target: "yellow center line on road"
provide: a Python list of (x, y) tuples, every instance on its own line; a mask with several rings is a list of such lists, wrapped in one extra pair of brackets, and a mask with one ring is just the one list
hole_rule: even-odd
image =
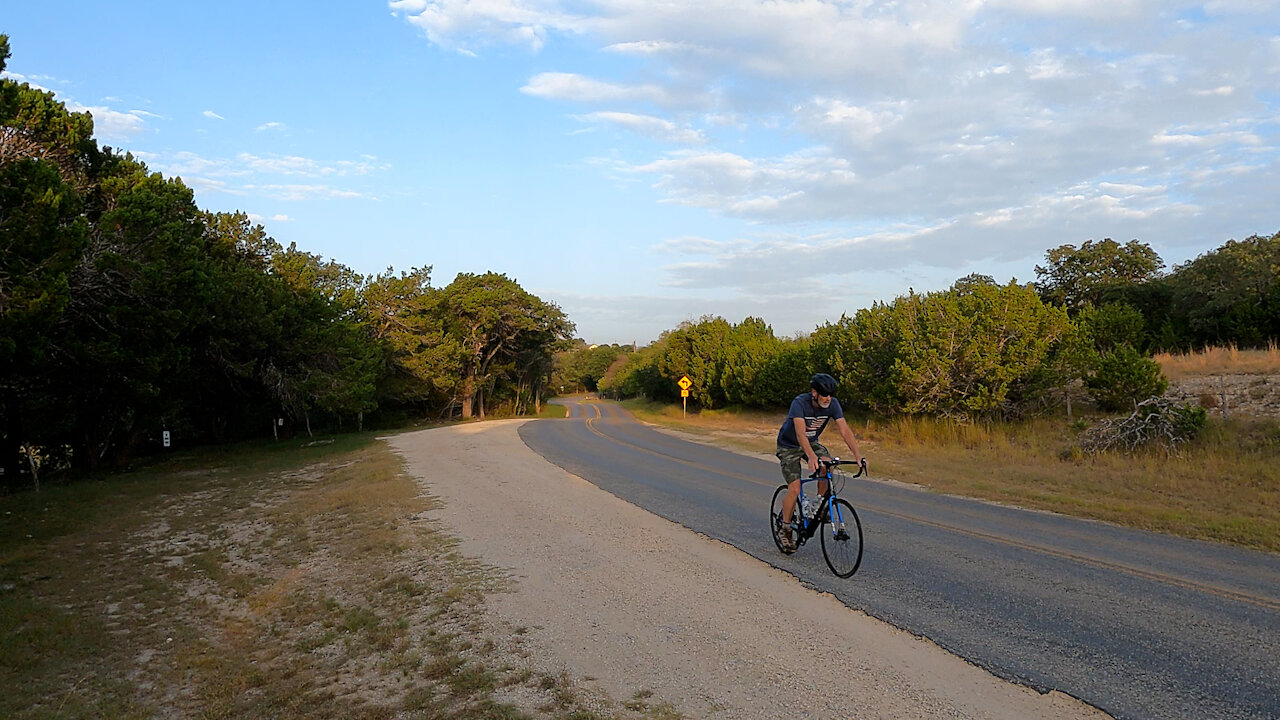
[[(866, 504), (859, 503), (855, 506), (892, 517), (1009, 546), (1091, 566), (1123, 573), (1141, 578), (1251, 604), (1271, 610), (1280, 610), (1279, 600), (1209, 583), (1182, 578), (1121, 563), (1094, 558), (1072, 552), (1060, 550), (999, 535), (943, 523)], [(681, 459), (675, 456), (640, 446), (607, 434), (596, 427), (596, 420), (604, 419), (599, 405), (591, 404), (596, 416), (585, 420), (586, 427), (599, 437), (656, 456), (677, 461), (692, 468), (729, 477), (768, 488), (775, 488), (782, 483), (770, 484), (757, 478), (727, 471), (723, 468)]]

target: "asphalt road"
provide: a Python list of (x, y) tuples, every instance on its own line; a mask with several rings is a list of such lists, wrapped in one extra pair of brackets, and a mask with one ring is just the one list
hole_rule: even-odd
[(525, 443), (552, 462), (618, 496), (698, 532), (730, 544), (871, 615), (930, 640), (998, 676), (1045, 692), (1057, 689), (1121, 718), (1280, 718), (1280, 556), (1121, 528), (1110, 525), (929, 493), (887, 482), (853, 480), (841, 494), (859, 510), (867, 548), (859, 572), (845, 581), (831, 575), (816, 539), (792, 556), (780, 555), (768, 533), (768, 504), (780, 478), (777, 463), (682, 440), (641, 426), (617, 405), (601, 402), (569, 403), (570, 419), (533, 421), (520, 428)]

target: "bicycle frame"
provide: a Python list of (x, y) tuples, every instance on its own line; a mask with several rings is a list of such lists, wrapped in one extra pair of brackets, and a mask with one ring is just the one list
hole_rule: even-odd
[[(834, 501), (839, 497), (833, 485), (832, 469), (840, 465), (857, 465), (850, 461), (829, 460), (820, 460), (826, 473), (816, 473), (810, 477), (801, 479), (800, 491), (793, 512), (792, 522), (798, 532), (795, 540), (797, 548), (813, 537), (830, 515), (833, 508), (835, 508), (835, 520), (839, 523), (845, 521)], [(827, 491), (819, 499), (819, 509), (812, 518), (806, 518), (802, 510), (805, 497), (804, 488), (805, 483), (827, 481)], [(862, 476), (863, 469), (861, 466), (858, 472), (850, 477), (855, 478)]]
[[(821, 526), (824, 515), (829, 511), (831, 499), (833, 495), (829, 476), (807, 479), (802, 479), (800, 492), (793, 510), (792, 524), (796, 525), (797, 535), (795, 539), (797, 548), (804, 545), (807, 540), (811, 539)], [(803, 511), (805, 497), (804, 484), (811, 481), (817, 481), (827, 480), (828, 484), (828, 490), (819, 500), (819, 508), (812, 518), (806, 517)]]

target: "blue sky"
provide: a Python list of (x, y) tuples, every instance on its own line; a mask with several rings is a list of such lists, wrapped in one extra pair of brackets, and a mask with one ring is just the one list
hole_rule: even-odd
[(1251, 0), (1192, 3), (1139, 0), (970, 0), (966, 2), (760, 2), (732, 0), (664, 4), (631, 0), (367, 0), (359, 2), (0, 2), (0, 33), (10, 34), (8, 76), (52, 91), (72, 108), (92, 111), (99, 143), (131, 151), (156, 171), (184, 178), (203, 209), (250, 212), (277, 239), (368, 273), (429, 265), (437, 287), (461, 272), (499, 271), (563, 308), (589, 342), (647, 342), (681, 322), (709, 314), (764, 317), (779, 335), (793, 334), (908, 292), (941, 289), (970, 272), (1030, 281), (1047, 248), (1105, 238), (1149, 242), (1171, 266), (1237, 238), (1280, 231), (1280, 3)]

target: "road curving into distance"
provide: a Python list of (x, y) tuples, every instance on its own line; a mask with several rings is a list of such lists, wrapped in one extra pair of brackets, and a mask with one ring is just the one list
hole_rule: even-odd
[(849, 580), (836, 579), (826, 567), (816, 541), (792, 556), (780, 555), (767, 531), (768, 503), (781, 478), (775, 461), (694, 443), (645, 427), (612, 402), (568, 402), (568, 419), (527, 422), (519, 432), (527, 445), (553, 463), (636, 505), (764, 560), (854, 608), (928, 639), (1001, 677), (1045, 692), (1057, 689), (1121, 718), (1280, 718), (1280, 559), (1278, 555), (1122, 528), (1106, 524), (931, 493), (877, 479), (851, 481), (842, 494), (860, 511), (867, 546), (861, 570)]

